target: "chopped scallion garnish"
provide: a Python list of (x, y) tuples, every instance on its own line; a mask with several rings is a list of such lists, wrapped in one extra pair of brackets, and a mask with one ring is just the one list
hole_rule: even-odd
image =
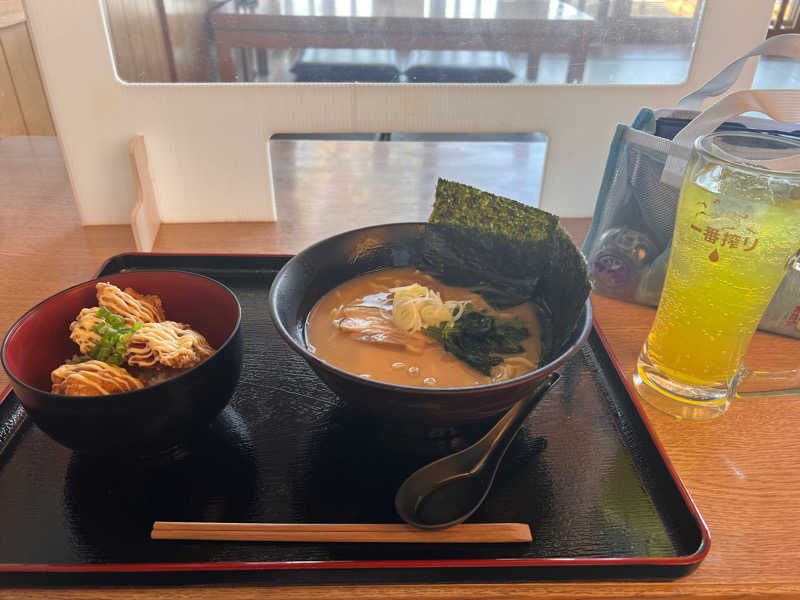
[(124, 317), (111, 312), (104, 307), (100, 307), (95, 313), (98, 318), (102, 320), (93, 326), (92, 330), (100, 336), (100, 341), (89, 353), (90, 357), (110, 364), (119, 366), (123, 364), (130, 338), (134, 332), (139, 330), (144, 324), (135, 321), (131, 327), (127, 327)]

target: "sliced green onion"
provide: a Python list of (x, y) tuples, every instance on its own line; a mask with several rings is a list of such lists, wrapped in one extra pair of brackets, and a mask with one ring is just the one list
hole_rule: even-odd
[(141, 322), (134, 322), (132, 327), (127, 327), (123, 316), (109, 312), (105, 307), (100, 307), (95, 315), (103, 320), (92, 326), (92, 330), (100, 336), (100, 341), (90, 352), (91, 358), (119, 366), (123, 364), (128, 351), (127, 347), (132, 334), (143, 326)]

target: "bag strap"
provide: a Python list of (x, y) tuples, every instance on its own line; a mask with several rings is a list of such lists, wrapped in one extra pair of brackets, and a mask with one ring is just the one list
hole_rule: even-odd
[(758, 45), (753, 50), (730, 63), (719, 73), (700, 88), (678, 101), (676, 108), (698, 110), (705, 99), (722, 95), (736, 82), (744, 66), (749, 58), (762, 55), (780, 56), (788, 58), (800, 59), (800, 34), (781, 34), (770, 38)]
[[(662, 174), (661, 181), (675, 187), (680, 187), (693, 144), (698, 137), (713, 132), (723, 123), (734, 117), (750, 111), (764, 113), (776, 121), (799, 123), (800, 119), (800, 90), (785, 90), (744, 90), (727, 95), (689, 122), (674, 138)], [(777, 170), (782, 170), (777, 162), (769, 165)]]

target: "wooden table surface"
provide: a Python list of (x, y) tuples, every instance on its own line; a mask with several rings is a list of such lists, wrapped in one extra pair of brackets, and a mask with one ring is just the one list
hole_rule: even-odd
[[(112, 578), (106, 587), (11, 588), (0, 578), (0, 598), (190, 598), (399, 598), (404, 597), (453, 599), (476, 598), (702, 598), (706, 599), (800, 598), (800, 425), (800, 397), (778, 399), (740, 400), (723, 417), (708, 423), (683, 423), (646, 406), (647, 415), (668, 455), (708, 523), (712, 535), (711, 552), (693, 575), (671, 581), (543, 582), (539, 583), (294, 587), (270, 587), (268, 580), (247, 586), (115, 587)], [(56, 138), (4, 138), (0, 142), (0, 331), (3, 335), (18, 316), (41, 299), (76, 282), (91, 278), (106, 257), (136, 249), (128, 226), (81, 227)], [(349, 212), (355, 200), (347, 196), (337, 198), (338, 207), (321, 217), (315, 207), (298, 202), (298, 188), (275, 181), (283, 223), (164, 225), (154, 251), (169, 252), (294, 252), (327, 235), (350, 228)], [(594, 295), (596, 317), (625, 373), (630, 374), (652, 319), (654, 310)], [(758, 333), (748, 357), (774, 369), (796, 366), (798, 341)], [(378, 203), (368, 209), (375, 222), (406, 219), (392, 217), (396, 210), (411, 210), (413, 198), (407, 207)], [(564, 224), (578, 240), (588, 228), (588, 219), (564, 219)], [(285, 177), (297, 162), (287, 159), (274, 170)], [(0, 388), (9, 380), (1, 373)]]

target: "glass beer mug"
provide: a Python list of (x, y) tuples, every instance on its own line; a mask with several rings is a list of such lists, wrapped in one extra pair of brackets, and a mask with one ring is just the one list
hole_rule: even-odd
[[(694, 420), (711, 419), (724, 413), (735, 396), (763, 396), (800, 392), (798, 372), (752, 372), (742, 367), (742, 358), (766, 309), (788, 269), (795, 268), (800, 240), (800, 142), (786, 137), (745, 132), (718, 132), (698, 138), (686, 171), (680, 195), (666, 277), (655, 320), (640, 355), (633, 378), (636, 390), (645, 401), (676, 417)], [(745, 382), (756, 384), (757, 392), (745, 392), (739, 387)]]

